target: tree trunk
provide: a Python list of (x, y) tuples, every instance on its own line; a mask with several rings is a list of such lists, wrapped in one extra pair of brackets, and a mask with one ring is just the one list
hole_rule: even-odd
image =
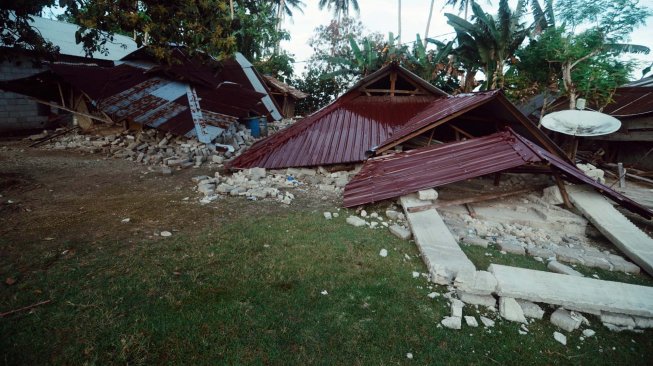
[(230, 0), (230, 10), (231, 20), (235, 19), (234, 18), (234, 5), (233, 0)]
[[(283, 17), (283, 12), (285, 8), (285, 0), (281, 0), (279, 4), (279, 6), (277, 14), (277, 31), (280, 31)], [(274, 53), (276, 56), (279, 52), (281, 39), (279, 39), (276, 44), (275, 46)]]
[(427, 43), (427, 39), (429, 31), (432, 15), (434, 4), (434, 0), (431, 0), (430, 8), (429, 13), (428, 19), (424, 36), (424, 46), (426, 49)]
[(465, 93), (471, 92), (474, 88), (476, 71), (477, 70), (470, 69), (466, 70), (465, 75), (463, 80), (462, 91)]
[(472, 1), (470, 0), (465, 0), (465, 6), (464, 19), (467, 20), (468, 14), (469, 1)]
[(401, 0), (398, 0), (398, 39), (398, 43), (401, 44)]
[(563, 83), (568, 93), (569, 97), (569, 108), (572, 110), (576, 108), (577, 91), (572, 79), (571, 73), (572, 69), (572, 65), (570, 61), (562, 63), (562, 69)]

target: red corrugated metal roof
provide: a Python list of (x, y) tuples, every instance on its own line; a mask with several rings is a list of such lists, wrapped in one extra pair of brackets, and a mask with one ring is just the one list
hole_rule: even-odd
[(503, 125), (498, 128), (509, 127), (519, 130), (528, 137), (544, 146), (550, 151), (564, 157), (565, 153), (511, 103), (499, 89), (485, 92), (467, 93), (434, 100), (428, 107), (410, 120), (400, 129), (393, 132), (392, 136), (378, 146), (375, 150), (381, 152), (412, 138), (416, 134), (431, 129), (435, 126), (452, 120), (486, 104), (492, 108), (486, 116), (476, 116), (480, 124), (494, 124), (497, 119), (501, 119)]
[(548, 163), (562, 172), (564, 177), (573, 181), (590, 185), (604, 195), (631, 211), (649, 219), (653, 216), (653, 212), (643, 207), (612, 189), (589, 178), (581, 171), (567, 162), (524, 138), (513, 131), (509, 130), (488, 136), (457, 142), (427, 147), (388, 155), (370, 159), (365, 163), (359, 174), (354, 177), (345, 188), (343, 206), (350, 207), (396, 197), (423, 189), (431, 188), (538, 162)]
[(395, 197), (425, 189), (439, 186), (516, 167), (539, 160), (533, 152), (510, 132), (502, 132), (491, 135), (459, 142), (433, 146), (372, 158), (367, 161), (358, 175), (346, 186), (344, 194), (344, 207), (350, 207)]
[(334, 103), (278, 133), (256, 144), (230, 164), (230, 168), (249, 168), (253, 167), (278, 168), (360, 162), (365, 159), (365, 152), (389, 137), (392, 132), (428, 105), (434, 96), (393, 97), (379, 96), (354, 96), (350, 95), (338, 99)]

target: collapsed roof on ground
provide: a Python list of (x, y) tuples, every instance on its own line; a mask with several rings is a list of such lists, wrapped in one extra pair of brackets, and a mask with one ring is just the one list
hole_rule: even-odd
[(231, 168), (249, 168), (253, 167), (276, 168), (312, 166), (362, 162), (366, 157), (366, 151), (387, 139), (407, 121), (422, 110), (432, 101), (447, 94), (397, 64), (391, 64), (364, 78), (343, 95), (329, 105), (280, 132), (259, 142), (231, 163)]
[(1, 82), (0, 88), (30, 96), (44, 103), (76, 113), (81, 120), (92, 119), (116, 123), (125, 122), (134, 123), (189, 137), (197, 136), (203, 143), (211, 142), (223, 132), (226, 124), (233, 123), (239, 118), (254, 116), (266, 116), (270, 121), (281, 117), (275, 104), (269, 96), (262, 80), (247, 60), (239, 53), (231, 60), (203, 62), (194, 57), (190, 57), (180, 48), (174, 48), (171, 54), (173, 61), (169, 66), (153, 62), (145, 49), (140, 49), (110, 67), (102, 67), (95, 64), (67, 63), (54, 63), (49, 65), (48, 70), (27, 78)]
[(593, 180), (568, 162), (531, 142), (511, 129), (482, 137), (456, 142), (425, 147), (408, 151), (384, 155), (367, 160), (359, 174), (352, 179), (345, 188), (343, 206), (351, 207), (397, 197), (424, 189), (432, 188), (473, 178), (521, 167), (536, 167), (541, 173), (556, 174), (574, 183), (588, 184), (602, 194), (631, 211), (649, 219), (653, 216), (653, 212), (606, 186)]

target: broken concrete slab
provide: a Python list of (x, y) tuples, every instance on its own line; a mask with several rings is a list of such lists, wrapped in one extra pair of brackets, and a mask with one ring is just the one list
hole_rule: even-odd
[(394, 235), (403, 240), (407, 240), (411, 238), (412, 234), (409, 230), (399, 225), (394, 224), (396, 225), (392, 225), (389, 227), (389, 231)]
[(525, 317), (530, 318), (541, 320), (543, 317), (545, 312), (540, 306), (532, 302), (519, 299), (516, 300), (522, 309), (523, 313)]
[(439, 284), (451, 284), (456, 276), (465, 271), (473, 272), (477, 269), (464, 253), (436, 210), (432, 209), (419, 212), (408, 213), (408, 208), (424, 205), (414, 194), (401, 197), (401, 202), (406, 214), (413, 236), (431, 275), (432, 281)]
[(560, 333), (556, 331), (553, 334), (555, 340), (563, 345), (566, 345), (567, 343), (567, 337), (561, 333)]
[(573, 317), (571, 312), (563, 308), (559, 308), (553, 312), (550, 318), (551, 323), (564, 330), (570, 332), (580, 327), (582, 320), (581, 318), (574, 316)]
[(469, 236), (464, 238), (462, 241), (465, 244), (467, 244), (481, 247), (486, 248), (488, 247), (489, 241), (485, 239), (474, 236)]
[(451, 313), (453, 317), (462, 317), (464, 304), (463, 302), (457, 299), (451, 299)]
[(467, 294), (484, 295), (490, 295), (496, 291), (497, 282), (494, 276), (490, 273), (486, 271), (475, 271), (473, 272), (462, 272), (455, 278), (454, 285), (457, 289)]
[(367, 226), (367, 222), (359, 217), (357, 216), (349, 216), (346, 220), (347, 223), (356, 227), (360, 227)]
[(637, 328), (653, 328), (653, 318), (641, 317), (637, 316), (633, 316), (633, 321), (634, 319)]
[(464, 292), (458, 291), (457, 293), (460, 300), (467, 304), (484, 306), (491, 308), (496, 308), (496, 298), (490, 295), (483, 295), (469, 294)]
[(532, 245), (531, 245), (526, 248), (526, 250), (527, 254), (534, 257), (539, 257), (545, 259), (556, 258), (555, 252), (554, 251), (547, 248), (540, 247)]
[(512, 321), (516, 322), (527, 323), (522, 310), (520, 306), (514, 298), (506, 297), (501, 297), (499, 300), (499, 311), (501, 316), (506, 319)]
[(598, 315), (602, 311), (647, 317), (653, 317), (653, 287), (642, 286), (583, 277), (569, 276), (555, 273), (491, 264), (488, 270), (497, 278), (497, 295), (517, 298), (534, 302), (552, 304), (562, 306), (569, 310), (574, 310)]
[(551, 261), (547, 264), (547, 268), (553, 272), (568, 275), (582, 277), (584, 277), (584, 275), (570, 267), (558, 262), (554, 260), (552, 261)]
[(632, 317), (627, 315), (613, 313), (607, 312), (601, 312), (600, 318), (603, 323), (608, 323), (613, 324), (618, 326), (631, 327), (636, 327), (636, 323)]
[(653, 275), (653, 239), (637, 227), (618, 211), (614, 208), (612, 204), (599, 194), (593, 190), (583, 187), (575, 186), (568, 189), (570, 199), (574, 205), (591, 223), (616, 246), (632, 260), (651, 275)]
[(554, 185), (546, 188), (543, 190), (542, 199), (545, 202), (552, 205), (560, 205), (564, 203), (561, 193), (558, 187)]

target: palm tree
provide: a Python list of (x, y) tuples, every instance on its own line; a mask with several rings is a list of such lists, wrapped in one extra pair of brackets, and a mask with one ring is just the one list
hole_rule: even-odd
[(459, 5), (459, 11), (463, 11), (464, 9), (464, 19), (467, 20), (468, 12), (468, 10), (470, 3), (474, 3), (474, 0), (447, 0), (445, 4), (445, 6), (449, 5), (453, 7), (456, 7), (456, 5)]
[(509, 8), (508, 0), (500, 0), (498, 13), (495, 19), (492, 15), (485, 13), (477, 3), (472, 3), (472, 10), (475, 20), (474, 24), (453, 14), (444, 14), (448, 19), (448, 23), (452, 26), (458, 35), (459, 46), (464, 46), (468, 54), (472, 55), (470, 48), (476, 48), (479, 66), (486, 76), (485, 89), (495, 89), (504, 87), (504, 64), (513, 57), (515, 52), (529, 33), (529, 29), (520, 20), (526, 9), (525, 0), (519, 0), (517, 7), (514, 12)]
[(428, 41), (427, 41), (430, 25), (432, 17), (433, 10), (434, 4), (434, 0), (431, 0), (429, 14), (426, 26), (426, 28), (424, 36), (424, 46), (426, 47)]
[(401, 43), (401, 0), (398, 0), (398, 42)]
[(335, 16), (339, 21), (342, 15), (348, 16), (350, 7), (354, 9), (358, 14), (360, 10), (357, 0), (319, 0), (319, 8), (322, 9), (326, 7), (329, 10), (333, 10)]

